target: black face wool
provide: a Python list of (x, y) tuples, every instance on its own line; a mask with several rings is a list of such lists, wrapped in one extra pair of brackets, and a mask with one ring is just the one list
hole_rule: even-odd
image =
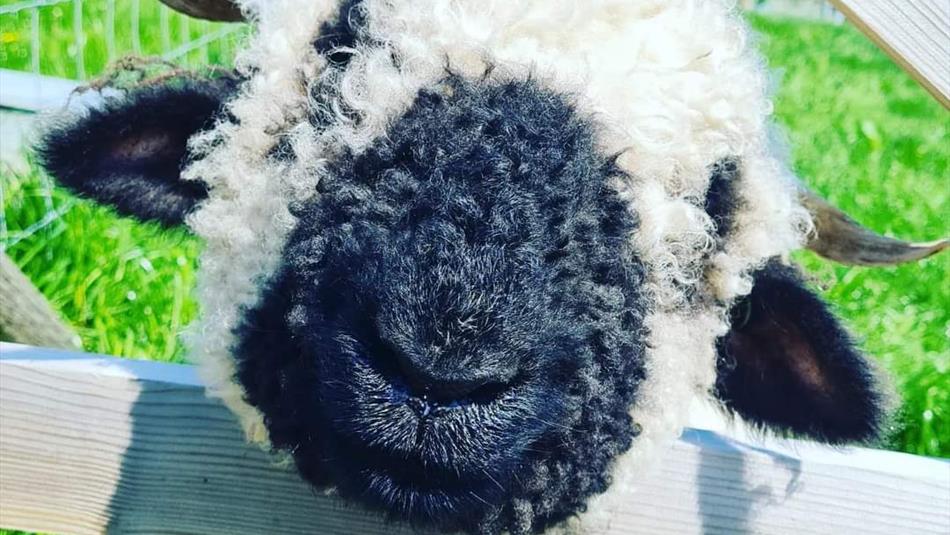
[(874, 373), (866, 359), (855, 349), (851, 338), (822, 300), (806, 288), (796, 268), (773, 261), (753, 275), (754, 285), (752, 292), (733, 306), (731, 331), (717, 343), (718, 361), (717, 394), (727, 406), (751, 422), (767, 426), (776, 431), (806, 436), (831, 443), (872, 440), (877, 437), (885, 417), (883, 394), (879, 390)]
[(535, 532), (582, 510), (588, 497), (609, 487), (611, 461), (633, 443), (636, 427), (628, 415), (644, 373), (644, 269), (629, 246), (637, 221), (607, 183), (620, 172), (594, 146), (592, 126), (578, 116), (569, 102), (531, 82), (470, 82), (450, 75), (439, 86), (420, 92), (414, 105), (366, 152), (337, 160), (311, 203), (295, 208), (299, 223), (286, 245), (281, 269), (238, 331), (238, 376), (250, 403), (263, 412), (273, 446), (291, 452), (303, 476), (316, 485), (336, 485), (344, 496), (416, 524), (469, 532)]
[(188, 78), (165, 84), (147, 86), (130, 91), (124, 97), (107, 99), (102, 107), (89, 110), (85, 115), (59, 125), (46, 132), (36, 150), (43, 167), (61, 183), (78, 194), (113, 206), (122, 214), (159, 222), (168, 226), (180, 224), (184, 218), (208, 194), (201, 182), (180, 180), (180, 172), (187, 162), (187, 140), (198, 131), (211, 126), (224, 101), (236, 90), (238, 79), (227, 76), (202, 80)]

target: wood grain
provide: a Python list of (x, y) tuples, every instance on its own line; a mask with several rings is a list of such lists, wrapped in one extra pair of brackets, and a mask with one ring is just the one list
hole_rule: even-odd
[(0, 339), (28, 344), (70, 349), (77, 349), (81, 347), (79, 338), (62, 320), (49, 304), (41, 293), (4, 252), (0, 250), (0, 306)]
[(924, 87), (946, 108), (950, 109), (950, 2), (943, 0), (831, 0), (832, 4), (899, 64)]
[[(7, 343), (0, 346), (0, 527), (57, 533), (322, 534), (409, 534), (406, 527), (386, 524), (378, 516), (311, 490), (286, 466), (277, 466), (267, 454), (245, 444), (236, 422), (222, 405), (205, 397), (192, 367), (39, 349)], [(796, 441), (744, 443), (710, 431), (688, 430), (664, 456), (657, 469), (643, 479), (639, 488), (597, 533), (790, 533), (945, 534), (950, 532), (950, 462), (865, 449), (831, 449)]]

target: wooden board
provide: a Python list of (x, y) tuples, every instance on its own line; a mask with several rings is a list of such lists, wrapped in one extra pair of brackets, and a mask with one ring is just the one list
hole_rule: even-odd
[(69, 349), (81, 349), (80, 338), (63, 321), (41, 293), (4, 252), (0, 249), (0, 327), (0, 339), (29, 344), (34, 344)]
[(950, 109), (950, 3), (946, 0), (831, 0), (832, 4), (846, 16), (849, 20), (887, 53), (936, 98), (944, 107)]
[[(405, 527), (387, 525), (376, 515), (311, 490), (287, 467), (276, 466), (266, 454), (244, 443), (237, 424), (222, 405), (205, 397), (192, 367), (1, 344), (0, 349), (0, 527), (58, 533), (322, 534), (408, 534)], [(779, 533), (950, 534), (950, 462), (890, 452), (859, 449), (832, 449), (795, 441), (744, 443), (713, 432), (690, 429), (666, 452), (658, 467), (604, 529), (605, 533)]]

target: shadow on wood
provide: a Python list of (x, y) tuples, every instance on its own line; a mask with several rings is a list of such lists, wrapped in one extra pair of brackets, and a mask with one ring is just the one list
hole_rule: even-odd
[[(757, 481), (757, 476), (745, 463), (746, 456), (733, 442), (715, 434), (687, 430), (682, 437), (683, 442), (692, 443), (701, 448), (696, 482), (698, 494), (698, 507), (702, 524), (702, 533), (744, 533), (753, 532), (755, 509), (772, 504), (779, 504), (797, 490), (802, 471), (801, 461), (793, 457), (765, 449), (758, 449), (759, 453), (769, 457), (776, 468), (784, 468), (787, 473), (784, 488), (769, 481)], [(723, 488), (735, 489), (738, 493), (729, 500), (723, 500)], [(728, 507), (730, 514), (722, 515), (723, 507)], [(715, 442), (718, 448), (708, 447)]]
[(160, 533), (174, 526), (175, 532), (228, 535), (238, 533), (292, 534), (307, 533), (393, 533), (401, 530), (384, 526), (380, 519), (330, 497), (317, 495), (286, 466), (282, 469), (274, 465), (276, 459), (254, 446), (244, 445), (244, 437), (233, 418), (221, 405), (209, 403), (202, 390), (165, 383), (144, 383), (129, 412), (130, 440), (124, 452), (116, 486), (108, 507), (111, 513), (107, 530), (111, 533)]

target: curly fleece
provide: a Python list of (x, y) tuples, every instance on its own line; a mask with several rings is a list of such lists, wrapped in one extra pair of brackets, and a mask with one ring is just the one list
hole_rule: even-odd
[[(447, 66), (464, 79), (477, 80), (493, 65), (487, 80), (498, 84), (532, 78), (542, 87), (571, 98), (580, 112), (599, 123), (594, 139), (600, 154), (616, 154), (619, 173), (610, 182), (640, 222), (628, 245), (643, 264), (646, 338), (645, 375), (630, 416), (643, 429), (631, 448), (613, 463), (611, 490), (588, 501), (588, 512), (567, 523), (601, 531), (639, 478), (650, 453), (674, 437), (682, 427), (691, 397), (707, 395), (714, 383), (715, 339), (725, 332), (728, 305), (751, 289), (750, 270), (799, 246), (811, 223), (795, 197), (795, 183), (770, 145), (766, 126), (770, 111), (761, 62), (747, 45), (747, 33), (731, 2), (715, 0), (629, 0), (525, 2), (366, 0), (354, 6), (362, 22), (360, 34), (343, 54), (313, 46), (323, 29), (330, 27), (340, 11), (338, 2), (303, 0), (243, 2), (245, 10), (256, 20), (259, 31), (237, 62), (248, 81), (227, 109), (232, 119), (192, 139), (193, 162), (186, 175), (206, 182), (210, 197), (188, 220), (194, 231), (206, 240), (199, 290), (205, 311), (201, 322), (192, 328), (193, 355), (204, 367), (210, 390), (240, 415), (250, 438), (267, 444), (268, 436), (260, 411), (246, 402), (244, 389), (232, 379), (236, 371), (231, 352), (243, 311), (258, 304), (265, 281), (278, 272), (283, 247), (298, 218), (289, 208), (310, 201), (319, 183), (332, 175), (327, 163), (345, 154), (363, 155), (412, 105), (421, 90), (437, 85)], [(727, 157), (743, 163), (733, 191), (744, 201), (732, 215), (730, 233), (720, 241), (704, 205), (713, 165)], [(296, 158), (280, 158), (281, 142)]]
[[(643, 375), (643, 267), (630, 249), (629, 236), (637, 230), (633, 216), (607, 184), (622, 173), (595, 150), (591, 126), (577, 118), (569, 104), (529, 82), (482, 85), (450, 76), (436, 88), (423, 91), (411, 109), (390, 128), (386, 136), (359, 155), (348, 154), (333, 163), (313, 199), (294, 210), (300, 221), (287, 243), (278, 275), (239, 331), (238, 374), (250, 402), (264, 413), (273, 446), (293, 453), (297, 466), (310, 482), (339, 485), (340, 494), (372, 504), (395, 518), (427, 521), (447, 530), (526, 533), (540, 530), (581, 510), (589, 495), (607, 490), (611, 461), (632, 444), (636, 429), (628, 413)], [(405, 400), (425, 386), (440, 416), (422, 429)], [(406, 445), (422, 443), (426, 468), (393, 472), (407, 461)], [(405, 491), (388, 483), (389, 477), (408, 478), (421, 487), (438, 483), (438, 491)], [(410, 370), (424, 370), (432, 376), (414, 383)]]

